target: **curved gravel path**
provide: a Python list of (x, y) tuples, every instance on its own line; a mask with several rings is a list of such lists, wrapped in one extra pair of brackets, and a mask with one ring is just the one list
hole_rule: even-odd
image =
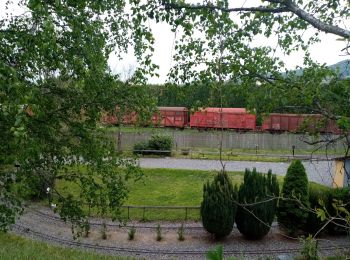
[[(219, 160), (210, 160), (188, 159), (160, 158), (141, 158), (139, 161), (140, 166), (144, 168), (159, 168), (182, 169), (211, 170), (218, 170), (222, 169), (221, 165)], [(332, 186), (334, 163), (334, 161), (304, 161), (303, 164), (307, 172), (309, 180), (310, 181), (328, 186)], [(272, 162), (262, 162), (240, 161), (224, 161), (226, 171), (243, 171), (247, 168), (256, 168), (258, 171), (266, 173), (271, 168), (272, 172), (279, 175), (285, 175), (288, 167), (290, 163), (280, 162), (276, 163)]]
[[(131, 241), (127, 239), (128, 226), (124, 227), (120, 227), (117, 223), (107, 222), (108, 226), (107, 240), (102, 240), (100, 230), (101, 219), (95, 219), (91, 220), (91, 232), (88, 238), (81, 238), (77, 241), (72, 239), (70, 226), (62, 221), (50, 209), (39, 207), (34, 208), (30, 207), (25, 212), (13, 227), (11, 232), (33, 239), (39, 240), (64, 246), (85, 249), (90, 249), (100, 253), (127, 256), (150, 259), (204, 259), (207, 251), (214, 248), (219, 244), (224, 246), (225, 255), (233, 255), (247, 259), (258, 259), (265, 256), (273, 257), (281, 254), (296, 255), (300, 249), (300, 244), (297, 239), (289, 239), (282, 235), (276, 225), (273, 226), (270, 232), (264, 239), (257, 241), (247, 241), (235, 228), (230, 236), (218, 242), (213, 240), (211, 236), (203, 229), (200, 223), (196, 222), (188, 222), (184, 223), (185, 233), (185, 241), (181, 242), (177, 241), (177, 229), (181, 223), (167, 222), (161, 222), (163, 240), (159, 242), (155, 241), (157, 223), (145, 223), (135, 222), (129, 223), (129, 226), (136, 226), (135, 240)], [(350, 246), (349, 240), (345, 237), (324, 237), (318, 241), (323, 255), (335, 254), (339, 250), (348, 250)]]

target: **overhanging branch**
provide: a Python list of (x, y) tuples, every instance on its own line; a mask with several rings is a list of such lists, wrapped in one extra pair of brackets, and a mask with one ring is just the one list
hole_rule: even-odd
[(219, 6), (211, 5), (213, 4), (198, 5), (182, 3), (181, 4), (175, 3), (170, 3), (164, 0), (162, 3), (165, 9), (173, 9), (177, 10), (181, 9), (194, 10), (201, 10), (203, 9), (220, 11), (225, 12), (249, 12), (278, 13), (282, 13), (289, 12), (294, 14), (311, 25), (315, 28), (323, 32), (333, 34), (350, 40), (350, 31), (335, 25), (329, 24), (315, 17), (298, 6), (294, 1), (290, 0), (265, 0), (268, 2), (281, 5), (278, 7), (262, 6), (252, 7), (248, 7), (228, 8)]
[(286, 7), (275, 7), (277, 8), (263, 6), (253, 7), (228, 8), (217, 6), (206, 4), (208, 5), (203, 5), (183, 4), (169, 3), (165, 1), (163, 3), (165, 9), (173, 9), (177, 10), (181, 9), (194, 10), (203, 10), (203, 9), (220, 11), (225, 12), (257, 12), (274, 13), (278, 13), (289, 12), (288, 8)]

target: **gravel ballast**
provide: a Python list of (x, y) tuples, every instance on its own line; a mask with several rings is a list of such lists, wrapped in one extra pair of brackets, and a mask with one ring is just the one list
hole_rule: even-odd
[[(276, 257), (283, 254), (296, 255), (300, 249), (300, 244), (299, 240), (286, 237), (279, 229), (275, 223), (270, 232), (264, 239), (256, 241), (252, 241), (246, 240), (235, 227), (233, 231), (228, 237), (219, 241), (215, 241), (202, 227), (201, 223), (197, 222), (184, 222), (185, 241), (180, 242), (177, 238), (177, 231), (181, 224), (176, 222), (131, 222), (124, 226), (120, 226), (118, 223), (107, 221), (107, 240), (101, 239), (101, 219), (91, 219), (91, 232), (88, 238), (84, 237), (74, 240), (72, 236), (70, 224), (62, 222), (50, 209), (36, 206), (28, 208), (13, 227), (12, 232), (29, 238), (70, 247), (93, 250), (100, 253), (151, 259), (204, 259), (207, 251), (213, 249), (218, 245), (223, 245), (224, 249), (225, 255), (236, 256), (248, 259), (257, 259), (265, 256)], [(324, 236), (319, 241), (319, 246), (323, 255), (335, 255), (339, 250), (350, 249), (350, 244), (346, 236), (332, 237)], [(159, 242), (156, 241), (156, 225), (161, 224), (163, 239)], [(135, 226), (136, 230), (135, 238), (132, 242), (128, 240), (128, 231), (131, 226)]]

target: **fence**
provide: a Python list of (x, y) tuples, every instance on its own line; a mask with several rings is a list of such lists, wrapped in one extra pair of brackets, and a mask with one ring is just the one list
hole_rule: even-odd
[[(231, 131), (225, 131), (223, 135), (223, 149), (250, 149), (254, 150), (257, 147), (262, 150), (280, 150), (289, 149), (294, 146), (296, 149), (307, 150), (313, 150), (314, 148), (303, 141), (304, 139), (312, 141), (312, 137), (299, 134), (284, 133), (280, 134), (258, 133), (239, 133)], [(177, 149), (188, 147), (197, 148), (215, 148), (219, 147), (220, 139), (220, 132), (201, 132), (193, 131), (187, 132), (175, 131), (165, 133), (172, 136), (174, 140)], [(122, 133), (121, 143), (123, 151), (124, 150), (132, 148), (134, 144), (143, 141), (148, 140), (152, 134), (144, 132), (146, 133)], [(340, 142), (328, 148), (336, 150), (341, 149), (343, 144)], [(333, 136), (327, 135), (321, 135), (322, 138), (330, 138)], [(109, 133), (116, 138), (117, 138), (116, 133)]]
[[(318, 154), (304, 154), (298, 154), (299, 151), (296, 151), (292, 146), (289, 153), (282, 154), (282, 152), (278, 153), (263, 153), (259, 151), (258, 147), (250, 152), (230, 151), (221, 151), (221, 158), (224, 160), (233, 160), (237, 157), (240, 157), (240, 160), (245, 159), (245, 160), (249, 159), (268, 158), (283, 159), (289, 161), (294, 159), (309, 160), (331, 160), (338, 156), (336, 155), (329, 155), (325, 156), (324, 154), (316, 155)], [(178, 150), (123, 150), (126, 152), (135, 152), (141, 155), (151, 155), (149, 154), (168, 156), (175, 156), (179, 155), (186, 156), (183, 158), (198, 159), (219, 159), (220, 151), (210, 151), (202, 149), (196, 149), (182, 148)]]
[[(186, 220), (191, 219), (199, 219), (199, 212), (200, 206), (147, 206), (143, 205), (139, 206), (131, 205), (122, 205), (122, 216), (128, 219), (151, 220), (167, 220), (182, 219)], [(167, 214), (168, 210), (173, 212), (171, 214)]]

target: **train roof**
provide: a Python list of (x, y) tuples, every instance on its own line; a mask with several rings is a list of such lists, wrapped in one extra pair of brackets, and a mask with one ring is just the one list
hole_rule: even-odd
[(247, 112), (248, 111), (244, 108), (224, 108), (210, 107), (206, 107), (208, 108), (203, 108), (199, 110), (204, 112), (221, 113), (219, 112), (227, 113), (242, 114), (246, 114)]
[(189, 110), (185, 107), (159, 107), (157, 108), (161, 111), (187, 111)]
[(300, 116), (308, 117), (317, 116), (323, 116), (320, 114), (297, 114), (293, 113), (295, 114), (291, 113), (271, 113), (268, 115), (272, 116), (270, 115), (279, 116), (288, 116), (286, 117), (291, 116), (289, 117)]

